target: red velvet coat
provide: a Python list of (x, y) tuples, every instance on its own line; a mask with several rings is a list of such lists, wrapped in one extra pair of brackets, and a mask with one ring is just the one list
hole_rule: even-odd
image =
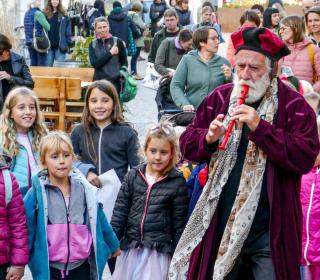
[[(299, 265), (300, 267), (301, 245), (302, 215), (300, 200), (300, 187), (301, 175), (310, 171), (319, 152), (319, 141), (315, 114), (301, 95), (290, 89), (278, 80), (278, 111), (272, 125), (261, 119), (256, 130), (249, 134), (249, 138), (267, 154), (267, 185), (270, 210), (270, 241), (271, 253), (277, 280), (293, 280), (300, 279)], [(199, 162), (209, 162), (211, 155), (205, 148), (205, 136), (210, 122), (219, 114), (224, 114), (227, 110), (233, 85), (229, 84), (218, 87), (206, 97), (198, 109), (194, 121), (181, 136), (180, 143), (181, 152), (186, 159)]]

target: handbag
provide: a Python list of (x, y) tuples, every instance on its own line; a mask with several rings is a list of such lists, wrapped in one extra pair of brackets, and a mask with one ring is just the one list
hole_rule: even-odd
[(49, 38), (47, 33), (45, 29), (43, 28), (41, 28), (41, 35), (37, 35), (36, 32), (36, 20), (34, 21), (33, 34), (33, 47), (37, 52), (42, 53), (47, 53), (49, 50), (51, 46)]

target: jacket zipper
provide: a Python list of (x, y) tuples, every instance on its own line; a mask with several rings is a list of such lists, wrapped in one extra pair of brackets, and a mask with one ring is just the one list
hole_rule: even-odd
[(309, 203), (307, 212), (306, 221), (306, 233), (307, 237), (306, 244), (304, 252), (304, 258), (308, 266), (310, 264), (307, 258), (307, 253), (309, 245), (310, 239), (310, 230), (309, 226), (310, 214), (312, 206), (313, 199), (315, 187), (315, 185), (318, 175), (320, 171), (320, 168), (317, 168), (316, 172), (314, 176), (311, 188)]
[(155, 184), (160, 182), (164, 180), (167, 176), (163, 177), (159, 180), (154, 182), (153, 184), (149, 185), (147, 181), (145, 176), (144, 175), (140, 170), (139, 172), (140, 174), (145, 181), (147, 183), (148, 187), (146, 195), (146, 200), (144, 208), (144, 212), (142, 218), (140, 226), (141, 240), (142, 242), (144, 238), (144, 224), (148, 207), (149, 198), (152, 188)]
[[(31, 169), (29, 157), (28, 151), (25, 146), (19, 143), (20, 146), (24, 148), (27, 154), (28, 162), (28, 190), (31, 186), (31, 176), (32, 178)], [(32, 149), (32, 144), (31, 146), (31, 151)], [(30, 143), (30, 140), (29, 141)]]
[(71, 189), (70, 187), (70, 192), (69, 203), (67, 207), (66, 202), (63, 193), (60, 189), (59, 187), (56, 187), (60, 192), (62, 196), (62, 197), (65, 207), (67, 219), (67, 261), (64, 268), (64, 276), (67, 271), (69, 261), (70, 257), (70, 223), (69, 208), (71, 200)]
[(99, 167), (98, 174), (101, 175), (101, 142), (103, 130), (104, 129), (100, 128), (100, 133), (98, 147), (98, 161)]

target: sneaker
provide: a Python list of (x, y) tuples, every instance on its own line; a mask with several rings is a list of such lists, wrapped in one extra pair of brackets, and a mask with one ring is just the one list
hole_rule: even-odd
[(143, 80), (143, 77), (138, 74), (136, 74), (133, 76), (135, 80)]

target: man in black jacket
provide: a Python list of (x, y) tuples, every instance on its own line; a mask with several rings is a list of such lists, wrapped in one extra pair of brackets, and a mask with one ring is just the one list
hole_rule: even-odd
[(12, 45), (9, 39), (4, 35), (0, 33), (0, 110), (1, 110), (5, 99), (8, 94), (13, 87), (20, 86), (25, 86), (32, 89), (34, 87), (34, 83), (31, 76), (29, 68), (26, 63), (23, 57), (18, 54), (11, 51)]

